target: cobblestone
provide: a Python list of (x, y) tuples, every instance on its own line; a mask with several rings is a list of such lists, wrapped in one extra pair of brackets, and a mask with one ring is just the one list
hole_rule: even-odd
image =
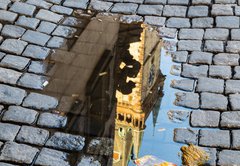
[(240, 67), (239, 66), (235, 66), (237, 67), (234, 67), (234, 71), (233, 78), (236, 79), (240, 79)]
[(140, 5), (137, 11), (138, 14), (143, 15), (152, 15), (161, 16), (163, 10), (163, 6), (161, 5)]
[(87, 148), (87, 152), (90, 154), (101, 155), (108, 156), (112, 156), (113, 154), (112, 150), (113, 148), (113, 140), (111, 138), (97, 137), (93, 139), (92, 139), (89, 144)]
[[(240, 136), (239, 138), (240, 134), (240, 131), (238, 130), (232, 130), (232, 148), (235, 149), (239, 150), (240, 148), (240, 138), (239, 140)], [(238, 116), (239, 118), (239, 115)]]
[(50, 36), (46, 34), (30, 30), (29, 30), (23, 35), (22, 39), (30, 43), (36, 44), (42, 46), (43, 46), (47, 43), (50, 38)]
[(22, 144), (18, 144), (14, 142), (6, 142), (2, 150), (2, 152), (0, 156), (0, 160), (15, 162), (25, 164), (31, 164), (39, 150), (30, 146)]
[(40, 22), (40, 20), (35, 18), (31, 18), (24, 16), (20, 16), (15, 24), (23, 27), (35, 30)]
[(201, 92), (206, 92), (219, 93), (223, 93), (224, 91), (224, 80), (222, 79), (215, 79), (211, 78), (203, 77), (198, 79), (198, 83), (197, 86), (196, 91)]
[(188, 58), (188, 52), (186, 51), (179, 51), (172, 53), (172, 60), (175, 62), (186, 62)]
[(208, 40), (205, 41), (204, 51), (213, 52), (218, 52), (216, 53), (220, 52), (224, 52), (224, 45), (222, 41)]
[(176, 6), (170, 5), (166, 5), (164, 8), (163, 12), (163, 16), (170, 17), (184, 17), (186, 16), (187, 8), (188, 7), (182, 6)]
[(0, 47), (0, 50), (5, 51), (11, 53), (13, 53), (19, 55), (21, 54), (27, 45), (27, 42), (19, 40), (13, 39), (7, 39), (5, 40), (4, 40)]
[(226, 79), (230, 79), (232, 76), (232, 70), (230, 66), (225, 66), (211, 65), (209, 68), (209, 76), (217, 78)]
[(11, 104), (20, 105), (22, 102), (25, 96), (27, 95), (25, 90), (24, 90), (17, 88), (2, 84), (0, 84), (0, 103), (5, 104)]
[(193, 17), (204, 17), (208, 16), (208, 6), (190, 6), (188, 12), (188, 17), (192, 18)]
[(92, 155), (90, 156), (82, 155), (84, 156), (81, 156), (80, 160), (78, 162), (77, 166), (87, 166), (85, 165), (94, 166), (101, 166), (101, 163), (93, 156)]
[(40, 61), (32, 61), (29, 67), (28, 71), (33, 73), (40, 74), (45, 74), (47, 70), (47, 65)]
[(53, 37), (49, 40), (49, 41), (47, 45), (47, 47), (54, 48), (60, 48), (66, 44), (66, 39), (61, 37), (57, 37), (55, 36)]
[(24, 70), (29, 63), (30, 61), (30, 59), (18, 56), (10, 55), (6, 55), (2, 60), (0, 64), (2, 66), (3, 66), (19, 70)]
[(11, 11), (21, 14), (29, 16), (33, 16), (34, 13), (36, 9), (36, 7), (22, 2), (16, 2), (11, 6), (10, 11)]
[(12, 23), (16, 20), (18, 15), (15, 13), (8, 11), (4, 10), (0, 10), (0, 20), (3, 21), (9, 22)]
[(55, 5), (51, 7), (51, 11), (55, 12), (60, 14), (71, 15), (73, 11), (74, 10), (70, 8), (57, 5)]
[(159, 31), (159, 35), (160, 37), (175, 38), (177, 31), (175, 28), (171, 28), (161, 27), (157, 30)]
[(199, 143), (199, 145), (204, 146), (213, 147), (230, 148), (230, 135), (229, 131), (219, 130), (200, 130)]
[(193, 39), (198, 40), (202, 40), (204, 32), (204, 30), (202, 29), (181, 29), (179, 32), (179, 39), (188, 39), (195, 40)]
[(81, 136), (74, 135), (68, 134), (57, 132), (47, 141), (46, 146), (47, 146), (59, 149), (66, 150), (77, 151), (81, 151), (85, 144), (85, 138)]
[(213, 18), (209, 17), (204, 17), (202, 18), (193, 18), (192, 21), (192, 27), (195, 28), (212, 28), (213, 26), (213, 22), (214, 22)]
[(10, 37), (13, 38), (19, 38), (23, 35), (26, 30), (23, 28), (18, 26), (12, 25), (5, 25), (2, 30), (1, 34), (4, 36)]
[(6, 10), (11, 2), (10, 0), (0, 0), (0, 9), (5, 9)]
[(57, 114), (47, 113), (42, 113), (40, 116), (38, 121), (37, 124), (42, 127), (53, 128), (64, 128), (66, 126), (67, 122), (67, 118), (66, 116), (62, 116)]
[(225, 28), (239, 28), (239, 17), (233, 16), (217, 16), (216, 19), (216, 27)]
[(117, 13), (132, 14), (133, 14), (137, 11), (138, 5), (133, 3), (123, 3), (125, 4), (121, 3), (115, 3), (111, 11), (112, 12)]
[(5, 141), (13, 141), (15, 138), (17, 134), (20, 129), (20, 126), (6, 123), (1, 123), (0, 121), (0, 132), (3, 133), (5, 133), (0, 135), (0, 140)]
[(145, 0), (144, 3), (147, 4), (160, 4), (165, 5), (167, 2), (167, 0)]
[(205, 36), (204, 34), (204, 39), (213, 40), (227, 40), (229, 35), (229, 31), (228, 29), (214, 28), (212, 29), (206, 29)]
[(162, 26), (164, 26), (166, 19), (165, 17), (161, 17), (151, 16), (147, 16), (143, 17), (145, 18), (144, 22), (151, 25)]
[(36, 59), (44, 60), (50, 53), (50, 49), (45, 47), (42, 47), (34, 45), (28, 45), (26, 49), (25, 50), (22, 55), (28, 57)]
[(232, 29), (231, 32), (231, 39), (234, 40), (240, 40), (240, 29)]
[(221, 115), (221, 124), (220, 122), (221, 127), (228, 128), (239, 128), (240, 126), (240, 116), (239, 112), (235, 111), (230, 111), (232, 112), (223, 112)]
[(221, 53), (217, 54), (216, 54), (213, 59), (213, 63), (216, 65), (220, 65), (233, 66), (238, 66), (239, 64), (239, 56), (240, 55), (236, 54)]
[(201, 51), (202, 41), (200, 40), (180, 40), (178, 43), (178, 50), (183, 51)]
[(51, 34), (53, 32), (57, 25), (53, 23), (44, 21), (42, 21), (39, 26), (37, 30), (40, 32), (48, 34)]
[(48, 81), (48, 78), (44, 76), (28, 73), (27, 73), (23, 74), (23, 75), (18, 82), (18, 86), (19, 85), (23, 87), (37, 89), (42, 90), (44, 88), (44, 84)]
[(193, 65), (183, 64), (183, 69), (181, 75), (185, 77), (193, 78), (206, 77), (208, 72), (208, 66), (206, 65), (195, 66)]
[(193, 108), (197, 109), (195, 108), (199, 108), (199, 97), (198, 93), (184, 92), (179, 92), (177, 93), (176, 94), (176, 99), (174, 103), (176, 105), (186, 107)]
[(74, 28), (69, 27), (65, 26), (58, 26), (54, 31), (52, 34), (52, 35), (68, 38), (72, 38), (76, 32), (77, 30)]
[(27, 0), (27, 2), (26, 3), (34, 5), (40, 8), (49, 9), (52, 5), (52, 4), (47, 2), (43, 0)]
[(194, 51), (190, 54), (189, 59), (189, 63), (192, 64), (209, 64), (209, 66), (212, 62), (213, 53), (212, 55), (212, 53), (202, 52), (196, 51)]
[(88, 0), (67, 0), (69, 1), (65, 1), (63, 4), (64, 6), (71, 7), (75, 8), (86, 9), (87, 7)]
[(67, 153), (66, 153), (59, 151), (47, 148), (43, 148), (40, 153), (36, 161), (36, 164), (39, 165), (47, 165), (52, 166), (56, 165), (61, 166), (70, 166), (69, 161), (68, 163), (68, 158), (69, 154)]
[(231, 109), (235, 111), (239, 111), (240, 109), (240, 103), (239, 102), (240, 98), (240, 94), (233, 94), (229, 95), (230, 102), (231, 108)]
[(143, 22), (143, 17), (142, 16), (134, 15), (122, 15), (120, 18), (120, 22), (125, 23), (130, 23), (128, 24), (135, 22), (135, 23), (142, 22)]
[(58, 104), (58, 100), (56, 98), (45, 95), (40, 94), (36, 93), (30, 93), (24, 100), (23, 105), (24, 107), (28, 107), (42, 110), (47, 110), (56, 108)]
[(63, 18), (63, 16), (47, 10), (42, 9), (37, 13), (36, 18), (37, 18), (41, 20), (43, 20), (55, 23), (59, 23)]
[(212, 7), (212, 8), (211, 12), (212, 16), (222, 16), (233, 15), (233, 9), (231, 5), (214, 4), (213, 4)]
[(94, 10), (101, 11), (109, 11), (110, 9), (113, 5), (113, 3), (111, 2), (106, 2), (98, 0), (92, 0), (90, 4), (90, 7), (88, 7)]
[(182, 90), (191, 92), (192, 90), (193, 92), (195, 81), (191, 79), (182, 79), (180, 80), (172, 80), (171, 85), (171, 87)]
[(225, 93), (227, 94), (231, 94), (240, 93), (240, 85), (239, 87), (240, 83), (240, 80), (227, 80), (226, 83)]
[(184, 143), (188, 143), (197, 144), (198, 140), (198, 130), (187, 129), (183, 128), (177, 128), (175, 129), (174, 130), (174, 140), (175, 142)]
[[(203, 109), (219, 110), (226, 111), (227, 109), (228, 101), (227, 97), (224, 97), (226, 96), (219, 94), (209, 93), (203, 92), (205, 93), (201, 93), (201, 106), (199, 106)], [(212, 102), (209, 102), (210, 101)]]
[(218, 164), (221, 165), (240, 165), (240, 161), (238, 155), (239, 157), (240, 153), (239, 151), (223, 150), (224, 151), (220, 151), (218, 155), (219, 161), (218, 159)]
[(179, 5), (188, 5), (189, 4), (189, 0), (180, 0), (182, 1), (176, 0), (168, 0), (168, 4)]
[(218, 127), (220, 118), (220, 112), (214, 111), (192, 111), (191, 116), (191, 125), (194, 127)]
[(240, 43), (240, 41), (228, 41), (227, 43), (226, 50), (227, 52), (234, 53), (240, 53), (240, 47), (239, 49)]
[(166, 27), (175, 28), (189, 28), (190, 26), (190, 22), (188, 18), (182, 18), (172, 17), (168, 19), (166, 23)]
[(17, 83), (18, 80), (22, 74), (22, 73), (12, 70), (4, 68), (0, 68), (0, 73), (1, 77), (0, 78), (0, 82), (9, 84), (13, 84), (13, 85)]
[(19, 142), (23, 143), (27, 143), (35, 145), (43, 146), (47, 140), (49, 136), (49, 131), (42, 129), (29, 126), (22, 126), (20, 131), (17, 136), (16, 140)]

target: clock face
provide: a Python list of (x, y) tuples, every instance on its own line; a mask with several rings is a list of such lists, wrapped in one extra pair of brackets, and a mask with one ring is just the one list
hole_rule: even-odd
[(155, 67), (153, 63), (150, 69), (148, 80), (148, 86), (151, 87), (153, 85), (155, 76)]

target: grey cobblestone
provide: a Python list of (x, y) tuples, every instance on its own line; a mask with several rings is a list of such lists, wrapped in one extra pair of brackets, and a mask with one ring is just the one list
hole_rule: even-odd
[(202, 40), (204, 32), (204, 30), (202, 29), (180, 29), (179, 34), (179, 39), (190, 39), (195, 40), (193, 39), (198, 40)]
[(0, 20), (3, 21), (9, 22), (12, 23), (16, 20), (18, 15), (15, 13), (8, 11), (4, 10), (0, 10)]
[(37, 13), (36, 18), (37, 18), (41, 20), (43, 20), (55, 23), (59, 23), (63, 18), (63, 16), (47, 10), (42, 9)]
[(120, 18), (120, 22), (124, 23), (128, 23), (129, 24), (135, 22), (135, 23), (142, 22), (143, 22), (143, 17), (138, 15), (122, 15)]
[(75, 8), (86, 9), (87, 7), (88, 0), (70, 0), (66, 1), (62, 4), (65, 6)]
[(85, 138), (81, 136), (68, 134), (57, 132), (47, 141), (46, 146), (47, 146), (59, 149), (66, 150), (77, 151), (81, 151), (85, 144)]
[(208, 40), (205, 41), (204, 51), (213, 52), (224, 52), (224, 45), (222, 41)]
[[(221, 94), (208, 93), (204, 92), (205, 93), (201, 93), (201, 106), (199, 106), (203, 109), (217, 110), (225, 111), (227, 110), (228, 102), (228, 98)], [(210, 101), (212, 102), (209, 102)]]
[(137, 11), (138, 14), (143, 15), (152, 15), (161, 16), (163, 10), (163, 6), (161, 5), (140, 5)]
[(145, 18), (144, 22), (151, 25), (162, 26), (164, 26), (166, 19), (165, 17), (150, 16), (146, 16), (143, 18)]
[(48, 34), (51, 34), (53, 32), (57, 25), (53, 23), (44, 21), (42, 21), (39, 26), (37, 30), (40, 32)]
[(56, 108), (58, 104), (58, 100), (56, 98), (45, 95), (40, 94), (36, 93), (30, 93), (24, 100), (23, 105), (24, 107), (28, 107), (42, 110), (47, 110)]
[(2, 150), (2, 152), (0, 156), (0, 160), (15, 162), (25, 164), (31, 164), (39, 150), (30, 146), (22, 144), (18, 144), (14, 142), (6, 142)]
[(230, 135), (229, 131), (219, 130), (200, 130), (199, 145), (203, 146), (214, 147), (229, 148), (230, 146)]
[(216, 65), (220, 65), (233, 66), (238, 66), (239, 64), (239, 56), (240, 55), (236, 54), (221, 53), (217, 54), (216, 54), (213, 59), (214, 64)]
[(45, 47), (42, 47), (34, 45), (28, 45), (26, 49), (25, 50), (22, 55), (28, 57), (32, 58), (37, 59), (43, 60), (47, 58), (47, 57), (50, 53), (50, 49)]
[(63, 1), (61, 0), (45, 0), (48, 2), (55, 4), (59, 4)]
[(0, 162), (0, 166), (17, 166), (15, 165), (14, 165), (6, 163)]
[(78, 162), (77, 166), (83, 166), (87, 165), (92, 166), (101, 166), (100, 160), (99, 162), (96, 158), (97, 157), (90, 155), (92, 156), (88, 156), (85, 155), (81, 156), (81, 157)]
[(23, 28), (18, 26), (12, 25), (5, 25), (2, 30), (1, 34), (4, 36), (10, 37), (13, 38), (19, 38), (23, 35), (26, 30)]
[(223, 112), (221, 115), (221, 124), (220, 122), (221, 127), (228, 128), (239, 128), (240, 126), (240, 113), (237, 111), (232, 111), (230, 112)]
[(30, 43), (31, 43), (43, 46), (47, 43), (50, 38), (50, 36), (46, 34), (30, 30), (29, 30), (22, 36), (22, 40), (24, 40)]
[(240, 66), (236, 66), (235, 68), (234, 66), (234, 73), (233, 78), (236, 79), (240, 79)]
[(231, 39), (234, 40), (240, 40), (240, 29), (232, 29), (231, 32)]
[(231, 5), (214, 4), (213, 4), (212, 7), (212, 8), (211, 12), (212, 16), (219, 16), (223, 15), (221, 16), (233, 15), (233, 9)]
[(42, 90), (44, 88), (44, 84), (48, 79), (47, 77), (39, 75), (29, 73), (25, 73), (20, 79), (17, 84), (20, 86), (28, 88), (30, 88)]
[(204, 17), (202, 18), (193, 18), (192, 21), (192, 27), (195, 28), (209, 28), (213, 27), (213, 22), (214, 22), (213, 18), (209, 17)]
[(12, 122), (16, 122), (26, 124), (33, 124), (35, 122), (38, 115), (38, 112), (34, 111), (35, 110), (27, 109), (22, 107), (16, 106), (10, 106), (6, 112), (5, 112), (3, 117), (2, 120), (5, 121)]
[(25, 16), (20, 16), (15, 24), (23, 27), (35, 30), (37, 27), (40, 21), (39, 19), (27, 17)]
[(210, 64), (212, 63), (212, 59), (213, 55), (212, 53), (203, 52), (195, 51), (194, 51), (190, 54), (189, 59), (189, 63), (192, 64)]
[(193, 17), (204, 17), (208, 16), (208, 6), (190, 6), (188, 12), (188, 17), (192, 18)]
[(205, 36), (204, 34), (204, 39), (213, 40), (227, 40), (229, 35), (229, 31), (228, 29), (214, 28), (212, 29), (206, 29)]
[(32, 61), (29, 67), (28, 71), (33, 73), (40, 74), (45, 74), (47, 70), (47, 65), (40, 61)]
[(47, 148), (43, 148), (40, 153), (36, 161), (36, 164), (39, 165), (43, 165), (56, 166), (54, 165), (63, 166), (70, 166), (69, 162), (68, 161), (69, 154), (67, 153), (66, 153), (59, 151)]
[(60, 48), (66, 44), (66, 39), (61, 37), (60, 37), (55, 36), (51, 38), (47, 44), (47, 47), (54, 48)]
[(200, 40), (180, 40), (178, 43), (178, 50), (181, 51), (201, 51), (202, 41)]
[(181, 5), (188, 5), (189, 4), (189, 0), (180, 0), (182, 1), (176, 0), (168, 0), (168, 4)]
[(239, 151), (226, 150), (222, 150), (224, 151), (220, 151), (218, 155), (218, 160), (219, 158), (218, 163), (220, 165), (240, 165), (240, 161), (238, 155), (239, 157), (240, 153)]
[(87, 153), (92, 154), (98, 155), (111, 156), (113, 155), (112, 148), (113, 150), (113, 140), (112, 138), (96, 137), (97, 138), (93, 138), (90, 142), (87, 148)]
[(226, 83), (225, 93), (227, 94), (231, 94), (240, 93), (240, 80), (227, 80)]
[(6, 10), (11, 2), (10, 0), (0, 0), (0, 9), (5, 9)]
[(228, 79), (230, 79), (232, 76), (232, 70), (230, 66), (225, 66), (211, 65), (209, 68), (209, 76), (217, 78)]
[(172, 28), (189, 28), (190, 26), (190, 22), (188, 18), (182, 18), (172, 17), (168, 19), (166, 23), (166, 26)]
[(70, 8), (57, 5), (55, 5), (51, 7), (51, 11), (55, 12), (60, 14), (71, 15), (73, 11), (74, 10)]
[(198, 140), (198, 130), (187, 129), (183, 128), (177, 128), (175, 129), (174, 130), (174, 140), (175, 142), (184, 143), (188, 143), (197, 144)]
[(19, 70), (24, 70), (29, 63), (30, 61), (30, 59), (18, 56), (10, 55), (6, 55), (2, 60), (0, 64), (2, 66), (3, 66)]
[(49, 131), (42, 129), (29, 126), (22, 126), (20, 131), (17, 136), (16, 140), (19, 142), (23, 143), (27, 143), (35, 145), (39, 145), (40, 146), (44, 145), (47, 140), (49, 136)]
[(72, 38), (76, 32), (78, 30), (76, 29), (71, 27), (63, 26), (62, 27), (61, 25), (57, 27), (52, 34), (52, 35), (68, 38)]
[(90, 4), (90, 7), (89, 8), (94, 10), (101, 11), (109, 11), (110, 9), (113, 5), (113, 3), (111, 2), (106, 2), (99, 0), (92, 0)]
[(173, 28), (160, 27), (158, 28), (159, 34), (160, 37), (175, 38), (177, 31), (177, 29)]
[(172, 80), (171, 85), (171, 87), (182, 90), (191, 92), (192, 90), (193, 92), (195, 81), (191, 79), (182, 79), (180, 80)]
[(40, 8), (49, 9), (52, 5), (52, 4), (47, 2), (43, 0), (27, 0), (27, 2), (26, 3), (34, 5)]
[(192, 0), (192, 4), (195, 5), (207, 5), (211, 4), (211, 0)]
[(137, 11), (138, 5), (133, 3), (115, 3), (111, 11), (115, 13), (120, 13), (129, 14), (133, 14)]
[(0, 121), (0, 132), (3, 133), (5, 133), (0, 135), (0, 140), (5, 141), (13, 141), (15, 138), (17, 134), (20, 129), (20, 126), (6, 123), (1, 123)]
[(172, 53), (172, 60), (175, 62), (186, 62), (188, 57), (188, 52), (186, 51), (179, 51)]
[(10, 86), (2, 84), (0, 84), (0, 103), (5, 104), (11, 104), (20, 105), (22, 102), (25, 96), (27, 95), (25, 90), (24, 90)]
[(228, 29), (233, 28), (239, 28), (239, 17), (233, 16), (217, 16), (216, 19), (216, 27), (225, 28), (230, 28)]
[(4, 40), (0, 47), (0, 50), (7, 51), (5, 52), (13, 53), (19, 55), (21, 54), (27, 45), (27, 42), (19, 40), (13, 39), (7, 39), (5, 40)]
[(223, 93), (224, 91), (224, 80), (222, 79), (216, 79), (204, 77), (198, 79), (198, 82), (196, 90), (199, 92), (206, 92), (219, 93)]
[[(235, 149), (239, 150), (240, 148), (240, 131), (238, 130), (232, 130), (232, 148)], [(239, 118), (239, 115), (238, 116)]]
[(165, 5), (167, 2), (167, 0), (145, 0), (144, 3), (147, 4), (160, 4)]
[(11, 6), (10, 11), (11, 11), (21, 14), (29, 16), (33, 16), (34, 13), (36, 9), (36, 7), (25, 3), (20, 2), (16, 2)]
[(208, 72), (208, 66), (206, 65), (195, 66), (193, 65), (183, 64), (183, 68), (182, 73), (181, 75), (185, 77), (193, 78), (206, 77)]
[(240, 98), (240, 94), (231, 94), (230, 96), (229, 94), (230, 106), (231, 104), (231, 109), (235, 111), (239, 111), (240, 109), (240, 102), (239, 104)]
[(192, 111), (191, 116), (191, 125), (194, 127), (218, 127), (220, 118), (220, 112), (214, 111)]
[(240, 43), (240, 41), (228, 41), (227, 43), (226, 50), (227, 52), (234, 53), (240, 53), (240, 47), (239, 49)]
[(215, 0), (215, 3), (224, 4), (235, 3), (237, 1), (235, 0)]
[(19, 79), (22, 74), (22, 73), (9, 69), (4, 68), (0, 68), (0, 73), (1, 77), (0, 78), (0, 82), (10, 84), (16, 84), (17, 80)]
[(170, 17), (184, 17), (186, 16), (187, 8), (188, 7), (182, 6), (166, 5), (164, 8), (163, 12), (163, 16)]
[(176, 94), (176, 99), (174, 103), (175, 105), (180, 106), (191, 108), (199, 108), (199, 95), (198, 93), (186, 92), (179, 92), (177, 93)]
[(47, 113), (42, 113), (40, 116), (38, 121), (37, 124), (42, 127), (53, 128), (64, 128), (66, 126), (67, 122), (67, 118), (66, 116), (62, 116), (57, 114)]

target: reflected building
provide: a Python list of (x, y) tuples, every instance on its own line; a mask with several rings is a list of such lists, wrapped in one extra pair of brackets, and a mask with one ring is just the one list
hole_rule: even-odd
[[(160, 71), (160, 52), (162, 44), (156, 31), (145, 25), (141, 25), (131, 26), (131, 31), (127, 25), (121, 25), (121, 29), (128, 29), (125, 31), (123, 30), (119, 35), (120, 40), (118, 41), (117, 45), (124, 45), (128, 46), (129, 56), (138, 62), (139, 65), (128, 66), (133, 70), (137, 70), (137, 74), (133, 71), (128, 72), (128, 76), (125, 84), (128, 89), (131, 84), (131, 90), (125, 90), (123, 86), (118, 85), (116, 94), (117, 100), (117, 106), (115, 122), (115, 129), (113, 163), (114, 166), (127, 166), (131, 157), (137, 158), (140, 150), (145, 127), (145, 123), (152, 110), (153, 112), (153, 120), (155, 125), (159, 109), (153, 109), (155, 104), (162, 100), (160, 100), (163, 95), (162, 90), (164, 78)], [(127, 65), (124, 61), (126, 55), (122, 55), (121, 49), (118, 49), (119, 54), (118, 58), (120, 68), (116, 73), (122, 72)], [(124, 78), (120, 74), (120, 79)]]

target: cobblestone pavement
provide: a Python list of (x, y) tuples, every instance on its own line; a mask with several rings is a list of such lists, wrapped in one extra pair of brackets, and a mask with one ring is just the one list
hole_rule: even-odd
[[(177, 63), (180, 74), (179, 80), (173, 80), (172, 87), (183, 91), (176, 94), (175, 105), (192, 108), (190, 123), (193, 128), (189, 129), (175, 129), (174, 141), (182, 143), (193, 143), (211, 149), (213, 161), (210, 165), (240, 165), (240, 113), (240, 79), (239, 55), (240, 49), (240, 1), (234, 0), (109, 0), (105, 1), (95, 0), (25, 0), (21, 1), (15, 0), (0, 0), (0, 79), (0, 110), (1, 114), (0, 131), (0, 144), (1, 148), (0, 165), (16, 164), (57, 165), (70, 165), (68, 159), (72, 152), (79, 152), (85, 145), (85, 137), (61, 132), (67, 122), (67, 116), (54, 114), (50, 111), (56, 108), (59, 104), (57, 99), (53, 97), (39, 94), (48, 79), (44, 74), (44, 67), (41, 62), (47, 58), (53, 49), (61, 47), (68, 40), (73, 38), (79, 26), (78, 18), (73, 17), (73, 13), (88, 9), (106, 12), (119, 13), (123, 14), (120, 21), (127, 22), (144, 22), (158, 27), (160, 37), (174, 38), (177, 31), (178, 34), (177, 52), (172, 54), (173, 61)], [(99, 161), (94, 161), (94, 156), (83, 156), (75, 165), (85, 165), (90, 163), (100, 165)], [(89, 152), (95, 153), (92, 147), (101, 142), (97, 139), (89, 143)], [(53, 133), (49, 128), (60, 129)]]

